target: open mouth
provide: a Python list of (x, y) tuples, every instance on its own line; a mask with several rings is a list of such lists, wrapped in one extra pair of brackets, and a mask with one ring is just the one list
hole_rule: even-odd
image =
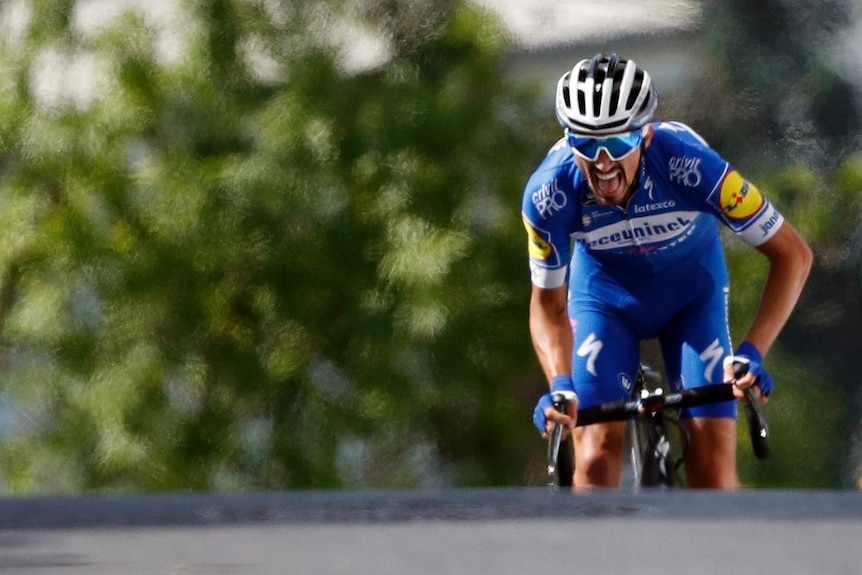
[(604, 197), (612, 197), (617, 195), (623, 188), (623, 173), (621, 169), (617, 168), (608, 172), (603, 172), (593, 171), (596, 191), (600, 195)]

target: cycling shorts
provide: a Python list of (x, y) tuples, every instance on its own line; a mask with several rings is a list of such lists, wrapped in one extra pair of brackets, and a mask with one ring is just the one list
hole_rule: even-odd
[[(573, 378), (582, 408), (609, 401), (631, 399), (632, 388), (640, 363), (640, 345), (642, 340), (658, 338), (661, 348), (667, 376), (673, 391), (723, 382), (723, 358), (731, 352), (727, 310), (729, 291), (729, 282), (720, 245), (717, 240), (703, 257), (653, 276), (639, 277), (622, 277), (605, 268), (578, 261), (577, 255), (572, 265), (568, 310), (574, 336), (573, 357)], [(735, 400), (681, 410), (680, 417), (735, 418), (737, 408)]]

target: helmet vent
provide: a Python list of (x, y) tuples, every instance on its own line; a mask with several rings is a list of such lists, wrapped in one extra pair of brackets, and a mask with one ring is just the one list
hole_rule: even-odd
[(592, 96), (593, 100), (593, 110), (597, 111), (600, 110), (601, 104), (603, 97), (603, 85), (598, 74), (596, 75), (595, 85)]
[(635, 75), (634, 81), (626, 103), (626, 108), (630, 109), (634, 106), (638, 96), (640, 94), (642, 85), (643, 83), (644, 75), (642, 71), (638, 70)]

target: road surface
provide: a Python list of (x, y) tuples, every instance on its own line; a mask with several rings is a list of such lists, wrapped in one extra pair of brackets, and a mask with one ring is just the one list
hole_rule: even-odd
[(225, 574), (492, 575), (559, 573), (663, 575), (675, 571), (701, 574), (859, 575), (862, 571), (862, 491), (742, 491), (734, 493), (691, 491), (594, 492), (586, 494), (552, 493), (544, 489), (478, 489), (439, 491), (317, 492), (22, 498), (0, 499), (0, 575), (134, 574)]

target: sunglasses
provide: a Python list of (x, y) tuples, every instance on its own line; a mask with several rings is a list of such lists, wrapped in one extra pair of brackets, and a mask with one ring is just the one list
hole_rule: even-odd
[(603, 148), (613, 162), (621, 160), (639, 147), (644, 138), (644, 130), (639, 130), (606, 137), (591, 137), (576, 134), (566, 129), (565, 135), (568, 144), (577, 155), (587, 161), (593, 162), (597, 161), (600, 153)]

